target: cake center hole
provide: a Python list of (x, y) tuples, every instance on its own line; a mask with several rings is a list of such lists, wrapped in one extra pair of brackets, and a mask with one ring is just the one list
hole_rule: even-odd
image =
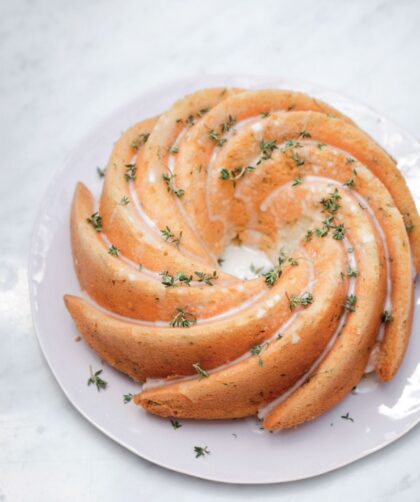
[(272, 262), (264, 251), (253, 247), (244, 245), (231, 244), (226, 247), (222, 256), (221, 257), (221, 269), (225, 272), (235, 276), (241, 279), (251, 279), (257, 277), (271, 269), (274, 266)]

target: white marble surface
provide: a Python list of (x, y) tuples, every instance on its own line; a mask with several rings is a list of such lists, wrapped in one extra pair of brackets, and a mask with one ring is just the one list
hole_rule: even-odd
[(283, 485), (255, 487), (229, 486), (189, 478), (154, 466), (123, 449), (94, 429), (71, 407), (53, 379), (39, 349), (31, 324), (26, 278), (26, 264), (30, 235), (36, 211), (51, 176), (73, 148), (101, 118), (144, 90), (168, 80), (200, 73), (258, 73), (310, 80), (359, 99), (387, 115), (418, 137), (420, 133), (420, 64), (420, 3), (416, 1), (289, 1), (148, 1), (74, 0), (70, 2), (47, 0), (3, 0), (0, 4), (0, 140), (2, 159), (0, 170), (0, 480), (0, 501), (55, 501), (175, 500), (192, 501), (235, 500), (330, 501), (418, 501), (420, 497), (419, 427), (389, 447), (339, 471), (309, 480)]

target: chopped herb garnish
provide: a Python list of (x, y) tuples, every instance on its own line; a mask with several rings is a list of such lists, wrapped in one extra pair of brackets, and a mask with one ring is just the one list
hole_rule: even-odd
[(354, 186), (354, 180), (353, 178), (349, 178), (343, 185), (350, 189), (352, 189)]
[(414, 225), (411, 223), (406, 223), (405, 226), (406, 230), (408, 233), (412, 232), (413, 228), (414, 230)]
[(107, 382), (105, 381), (99, 376), (103, 371), (102, 369), (97, 371), (94, 374), (91, 366), (89, 366), (90, 370), (90, 375), (91, 375), (87, 382), (87, 386), (93, 385), (91, 384), (95, 385), (99, 393), (101, 389), (105, 390), (107, 386)]
[(344, 305), (344, 308), (349, 311), (354, 312), (356, 309), (356, 305), (357, 299), (355, 295), (351, 294), (346, 297), (346, 301)]
[(343, 224), (342, 224), (332, 227), (334, 228), (333, 239), (338, 240), (343, 240), (344, 238), (345, 233), (345, 229)]
[(209, 377), (209, 372), (201, 368), (201, 366), (199, 362), (192, 364), (193, 367), (196, 371), (200, 380), (204, 377)]
[(250, 270), (253, 274), (258, 275), (261, 273), (264, 268), (263, 266), (257, 268), (252, 262), (250, 265)]
[(218, 265), (221, 266), (222, 266), (223, 262), (224, 264), (225, 259), (221, 258), (218, 258), (217, 261)]
[(352, 268), (350, 265), (348, 265), (347, 274), (350, 277), (357, 277), (359, 274), (359, 272), (353, 269)]
[(304, 292), (300, 297), (300, 303), (302, 306), (306, 306), (313, 303), (313, 295), (309, 292)]
[(221, 137), (219, 132), (218, 132), (213, 129), (211, 129), (208, 134), (208, 137), (216, 141), (217, 145), (217, 146), (221, 147), (227, 140), (226, 138)]
[(174, 185), (174, 179), (176, 175), (175, 175), (171, 173), (169, 174), (162, 174), (162, 178), (166, 184), (167, 186), (167, 191), (175, 194), (179, 198), (183, 196), (185, 192), (183, 189), (176, 189)]
[(302, 165), (306, 162), (304, 160), (300, 158), (298, 153), (297, 152), (293, 152), (292, 154), (292, 158), (296, 163), (297, 166), (304, 166)]
[(196, 458), (211, 454), (210, 453), (210, 451), (209, 451), (207, 446), (203, 447), (198, 446), (194, 446), (194, 450)]
[(238, 167), (230, 171), (225, 168), (222, 168), (220, 172), (220, 176), (219, 178), (223, 180), (230, 180), (234, 182), (234, 183), (248, 172), (255, 170), (254, 166), (248, 165), (250, 166), (242, 167)]
[(127, 171), (124, 175), (126, 181), (135, 181), (136, 179), (136, 173), (137, 169), (135, 164), (125, 164), (126, 169), (127, 167)]
[(261, 355), (261, 353), (264, 348), (265, 347), (269, 345), (267, 344), (259, 344), (261, 345), (257, 345), (253, 346), (250, 350), (250, 353), (253, 355), (257, 355), (258, 357), (258, 362), (259, 366), (263, 366), (263, 361)]
[(190, 286), (190, 282), (192, 281), (192, 277), (191, 275), (189, 276), (182, 272), (179, 272), (174, 275), (169, 274), (168, 271), (166, 271), (159, 274), (162, 278), (161, 280), (162, 284), (166, 287), (185, 285)]
[(348, 411), (345, 415), (341, 416), (342, 419), (348, 420), (352, 422), (354, 422), (354, 419), (351, 417), (350, 416)]
[(350, 247), (350, 248), (347, 249), (347, 252), (351, 254), (352, 252), (353, 254), (354, 249)]
[(261, 112), (260, 115), (262, 118), (266, 118), (266, 117), (270, 116), (270, 112)]
[(182, 427), (182, 425), (178, 420), (172, 419), (171, 418), (170, 422), (174, 430), (178, 429)]
[(355, 162), (355, 159), (351, 157), (347, 157), (346, 160), (347, 163), (351, 164)]
[(168, 149), (169, 153), (175, 154), (179, 152), (179, 148), (175, 146), (170, 146)]
[(382, 315), (382, 322), (386, 323), (392, 321), (394, 319), (391, 313), (386, 310), (385, 310)]
[(317, 142), (317, 146), (319, 150), (320, 148), (320, 150), (327, 145), (326, 144), (326, 143), (321, 142)]
[(298, 261), (292, 257), (290, 257), (289, 259), (288, 257), (288, 262), (293, 266), (298, 266)]
[(98, 212), (94, 212), (88, 219), (87, 217), (87, 222), (90, 223), (97, 232), (101, 232), (102, 230), (102, 217), (98, 215), (100, 214)]
[(137, 150), (140, 146), (145, 144), (147, 141), (150, 135), (150, 133), (146, 132), (144, 133), (139, 134), (139, 136), (131, 142), (131, 147)]
[(225, 133), (229, 131), (236, 123), (237, 121), (235, 117), (231, 115), (229, 115), (228, 118), (228, 120), (222, 124), (221, 125), (221, 131)]
[(291, 311), (297, 306), (300, 305), (305, 307), (313, 303), (313, 297), (312, 293), (308, 292), (304, 292), (300, 297), (295, 294), (291, 294), (290, 298), (286, 292), (286, 295), (289, 301), (289, 307)]
[(105, 176), (106, 172), (106, 168), (101, 169), (99, 166), (96, 169), (97, 173), (99, 177), (99, 178), (103, 178)]
[(119, 254), (119, 250), (116, 246), (112, 245), (111, 246), (108, 251), (109, 254), (113, 256), (118, 256)]
[(209, 286), (213, 286), (214, 285), (211, 281), (218, 279), (217, 272), (215, 271), (214, 270), (212, 274), (208, 274), (201, 272), (195, 271), (195, 274), (197, 277), (198, 282), (203, 282)]
[(297, 140), (293, 139), (288, 139), (284, 144), (281, 149), (282, 152), (286, 152), (288, 150), (292, 148), (299, 148), (302, 146)]
[(128, 196), (123, 196), (120, 201), (119, 204), (120, 205), (124, 206), (130, 203), (130, 200)]
[(324, 198), (320, 201), (323, 207), (323, 212), (326, 211), (331, 214), (335, 214), (337, 211), (341, 206), (339, 205), (339, 201), (341, 197), (337, 188), (335, 188), (333, 192), (329, 193), (330, 197)]
[(278, 148), (275, 140), (269, 141), (262, 139), (260, 143), (260, 149), (262, 153), (261, 160), (266, 160), (270, 159), (274, 150)]
[(308, 131), (304, 130), (302, 130), (298, 133), (299, 137), (306, 138), (310, 138), (311, 136), (311, 135)]
[(181, 241), (182, 235), (183, 232), (181, 230), (177, 238), (175, 235), (168, 226), (165, 226), (165, 228), (161, 229), (161, 233), (164, 238), (167, 242), (171, 244), (175, 244), (178, 248), (179, 246)]
[(194, 325), (197, 321), (196, 317), (192, 314), (188, 312), (181, 308), (176, 308), (177, 313), (175, 314), (173, 318), (170, 322), (170, 326), (175, 327), (182, 327), (186, 328), (192, 326), (190, 325)]
[(134, 396), (132, 393), (127, 393), (129, 394), (124, 394), (123, 396), (123, 400), (124, 404), (126, 404), (130, 402)]
[(282, 273), (281, 265), (284, 263), (285, 259), (284, 253), (282, 251), (278, 259), (278, 265), (270, 270), (266, 273), (263, 274), (263, 277), (265, 277), (265, 283), (269, 286), (273, 286)]
[(190, 114), (187, 118), (186, 120), (186, 124), (188, 127), (192, 127), (190, 126), (194, 125), (195, 121), (194, 116)]
[(312, 240), (313, 234), (314, 232), (311, 230), (307, 230), (307, 231), (305, 235), (305, 240), (308, 242)]
[(303, 181), (304, 180), (300, 177), (295, 177), (293, 181), (292, 186), (295, 186), (302, 183)]

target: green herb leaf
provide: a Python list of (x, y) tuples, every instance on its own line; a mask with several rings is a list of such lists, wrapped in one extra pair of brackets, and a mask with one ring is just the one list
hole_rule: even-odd
[(211, 129), (208, 134), (208, 137), (212, 139), (216, 142), (217, 146), (222, 147), (223, 145), (227, 140), (226, 138), (221, 137), (219, 132), (218, 132), (213, 129)]
[(295, 177), (293, 181), (292, 186), (295, 186), (302, 183), (303, 181), (304, 180), (300, 177)]
[(103, 178), (105, 176), (106, 172), (106, 168), (101, 169), (99, 166), (96, 169), (97, 173), (99, 178)]
[(392, 321), (394, 319), (391, 313), (386, 310), (385, 310), (382, 315), (382, 322), (386, 323)]
[(357, 298), (355, 295), (352, 294), (347, 296), (346, 301), (344, 305), (344, 308), (349, 311), (353, 312), (356, 310), (356, 306)]
[(125, 164), (125, 166), (127, 169), (126, 173), (124, 175), (125, 179), (127, 182), (136, 180), (136, 173), (137, 169), (135, 164)]
[(311, 136), (311, 135), (308, 131), (304, 130), (301, 130), (298, 134), (299, 137), (306, 138), (310, 138)]
[(174, 430), (178, 429), (182, 427), (182, 425), (178, 420), (172, 419), (171, 418), (170, 422)]
[(184, 285), (190, 286), (190, 282), (192, 281), (192, 275), (189, 276), (182, 272), (178, 272), (177, 274), (173, 275), (170, 274), (166, 271), (159, 274), (162, 277), (161, 281), (164, 286), (168, 287)]
[(108, 251), (109, 254), (113, 256), (118, 256), (119, 254), (119, 250), (116, 246), (112, 245), (111, 246)]
[(97, 232), (101, 232), (102, 230), (102, 217), (98, 215), (100, 214), (98, 212), (94, 212), (88, 219), (87, 217), (87, 222), (90, 223)]
[(258, 356), (258, 362), (259, 366), (263, 366), (263, 360), (261, 356), (261, 353), (264, 348), (264, 347), (268, 347), (268, 345), (266, 342), (265, 344), (261, 344), (253, 346), (250, 350), (250, 352), (253, 356), (254, 355)]
[(165, 228), (160, 230), (163, 237), (168, 243), (177, 245), (175, 247), (179, 247), (181, 240), (183, 232), (181, 230), (177, 238), (175, 235), (168, 226), (165, 226)]
[(196, 371), (200, 380), (204, 377), (209, 377), (209, 372), (201, 368), (201, 366), (199, 362), (192, 364), (193, 367)]
[(175, 194), (179, 198), (183, 196), (185, 192), (183, 189), (179, 189), (175, 188), (174, 183), (174, 179), (176, 175), (175, 175), (171, 173), (167, 174), (162, 174), (162, 179), (163, 179), (167, 186), (167, 191)]
[(130, 200), (128, 196), (123, 196), (120, 201), (119, 204), (120, 205), (124, 206), (130, 203)]
[(182, 327), (186, 328), (196, 324), (197, 320), (197, 318), (192, 314), (188, 312), (181, 308), (176, 308), (177, 313), (175, 314), (173, 318), (170, 322), (170, 326), (175, 327)]
[(209, 455), (211, 452), (209, 451), (207, 446), (203, 447), (198, 446), (194, 446), (195, 458), (204, 457), (205, 455)]
[(333, 192), (329, 193), (329, 197), (325, 198), (323, 198), (320, 202), (323, 207), (323, 212), (326, 211), (331, 214), (334, 215), (341, 206), (340, 206), (339, 202), (341, 199), (341, 197), (337, 188), (335, 188)]
[(127, 393), (129, 394), (124, 394), (123, 396), (123, 400), (124, 404), (126, 404), (130, 402), (134, 396), (132, 393)]
[(274, 150), (278, 149), (277, 145), (275, 140), (269, 141), (264, 140), (266, 139), (262, 139), (260, 143), (260, 149), (262, 153), (261, 160), (267, 160), (271, 158)]
[(348, 411), (345, 415), (341, 416), (342, 419), (348, 420), (352, 422), (354, 422), (354, 419), (351, 417), (350, 416)]
[(87, 382), (87, 386), (94, 385), (96, 386), (98, 392), (100, 392), (102, 389), (105, 390), (107, 386), (107, 382), (103, 380), (100, 376), (103, 371), (102, 369), (97, 371), (94, 373), (91, 366), (89, 366), (90, 372), (90, 377)]
[(221, 124), (221, 131), (224, 133), (228, 132), (236, 123), (237, 121), (235, 117), (229, 114), (228, 119), (225, 123)]
[(348, 265), (347, 274), (350, 277), (357, 277), (359, 274), (359, 272), (353, 269), (352, 268), (350, 265)]
[(150, 133), (146, 132), (138, 135), (138, 137), (131, 142), (131, 147), (134, 149), (138, 150), (140, 146), (144, 145), (147, 141), (150, 135)]
[(354, 186), (354, 180), (353, 178), (349, 178), (343, 185), (350, 189), (352, 189)]
[(209, 286), (213, 286), (214, 285), (211, 281), (218, 279), (217, 272), (215, 271), (214, 270), (212, 274), (208, 274), (201, 272), (195, 271), (195, 274), (197, 277), (198, 282), (203, 282)]

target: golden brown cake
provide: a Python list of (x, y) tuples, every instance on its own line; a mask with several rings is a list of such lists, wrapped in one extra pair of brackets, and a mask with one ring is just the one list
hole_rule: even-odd
[[(420, 224), (414, 201), (394, 160), (351, 120), (327, 104), (297, 91), (211, 88), (185, 96), (160, 116), (139, 122), (126, 131), (113, 147), (98, 208), (89, 190), (82, 183), (76, 187), (71, 214), (71, 238), (74, 263), (80, 286), (92, 300), (66, 295), (65, 303), (82, 336), (104, 361), (138, 381), (151, 379), (133, 401), (156, 415), (200, 419), (225, 419), (260, 414), (267, 429), (287, 428), (315, 418), (340, 401), (361, 379), (370, 360), (381, 380), (390, 381), (401, 364), (410, 335), (413, 303), (413, 268), (420, 269)], [(254, 270), (253, 277), (245, 280), (223, 271), (221, 256), (231, 243), (262, 250), (273, 264), (268, 270)]]

